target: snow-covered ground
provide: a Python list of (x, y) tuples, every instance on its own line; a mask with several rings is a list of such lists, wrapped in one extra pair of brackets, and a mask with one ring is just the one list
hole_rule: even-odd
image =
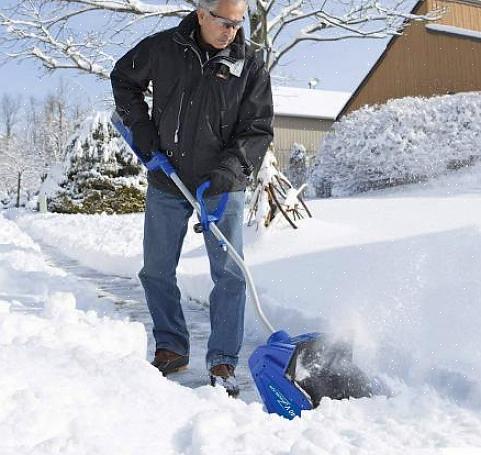
[[(320, 407), (291, 422), (263, 412), (261, 403), (230, 399), (208, 385), (191, 390), (161, 376), (147, 361), (147, 334), (142, 323), (119, 319), (118, 312), (98, 298), (96, 290), (71, 273), (54, 266), (46, 251), (56, 250), (99, 272), (134, 278), (141, 265), (143, 216), (68, 216), (10, 211), (0, 213), (0, 451), (1, 455), (36, 454), (244, 454), (481, 453), (481, 445), (481, 221), (481, 168), (473, 168), (424, 186), (405, 187), (350, 198), (310, 201), (314, 219), (304, 220), (298, 232), (283, 226), (263, 235), (246, 229), (246, 259), (252, 270), (266, 313), (275, 325), (295, 334), (318, 330), (353, 336), (356, 362), (368, 372), (381, 375), (394, 390), (395, 396), (345, 401), (323, 400)], [(206, 302), (210, 287), (207, 262), (200, 237), (189, 231), (179, 269), (179, 279), (184, 297)], [(267, 335), (250, 310), (246, 328), (248, 340), (262, 342)]]

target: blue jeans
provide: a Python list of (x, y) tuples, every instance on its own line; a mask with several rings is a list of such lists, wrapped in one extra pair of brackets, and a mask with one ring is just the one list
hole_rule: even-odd
[[(147, 193), (144, 232), (144, 265), (139, 274), (145, 293), (147, 304), (153, 320), (153, 333), (157, 349), (165, 349), (183, 355), (189, 355), (189, 335), (180, 302), (180, 294), (176, 278), (176, 270), (189, 219), (194, 211), (189, 202), (183, 198), (163, 191), (149, 185)], [(224, 363), (236, 366), (243, 339), (246, 292), (245, 279), (241, 270), (221, 247), (211, 232), (203, 233), (210, 264), (210, 271), (214, 286), (210, 294), (210, 311), (211, 331), (206, 358), (207, 368)], [(224, 213), (217, 225), (242, 258), (243, 242), (242, 230), (244, 206), (244, 191), (229, 193), (229, 199)], [(220, 196), (214, 196), (205, 200), (210, 213), (217, 206)]]

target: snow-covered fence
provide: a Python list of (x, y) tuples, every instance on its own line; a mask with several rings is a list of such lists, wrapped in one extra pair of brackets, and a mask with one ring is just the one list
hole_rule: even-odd
[(447, 171), (470, 165), (481, 157), (481, 91), (430, 98), (408, 98), (393, 100), (381, 106), (365, 107), (347, 116), (334, 126), (334, 131), (327, 135), (313, 164), (309, 181), (319, 197), (342, 196), (373, 189), (420, 181), (440, 175)]

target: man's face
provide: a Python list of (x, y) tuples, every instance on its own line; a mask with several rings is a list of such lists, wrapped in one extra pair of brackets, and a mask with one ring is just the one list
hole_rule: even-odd
[(232, 43), (238, 30), (242, 24), (246, 10), (246, 4), (243, 0), (238, 2), (227, 0), (220, 0), (218, 7), (214, 10), (210, 11), (203, 9), (197, 10), (198, 20), (200, 25), (202, 37), (205, 42), (217, 49), (224, 49)]

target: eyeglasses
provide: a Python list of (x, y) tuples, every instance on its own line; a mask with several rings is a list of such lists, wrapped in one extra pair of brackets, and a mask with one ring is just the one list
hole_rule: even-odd
[(245, 19), (244, 17), (242, 20), (237, 21), (231, 20), (218, 15), (209, 10), (208, 11), (209, 13), (213, 19), (216, 24), (220, 25), (227, 29), (232, 28), (235, 30), (239, 29), (243, 26)]

